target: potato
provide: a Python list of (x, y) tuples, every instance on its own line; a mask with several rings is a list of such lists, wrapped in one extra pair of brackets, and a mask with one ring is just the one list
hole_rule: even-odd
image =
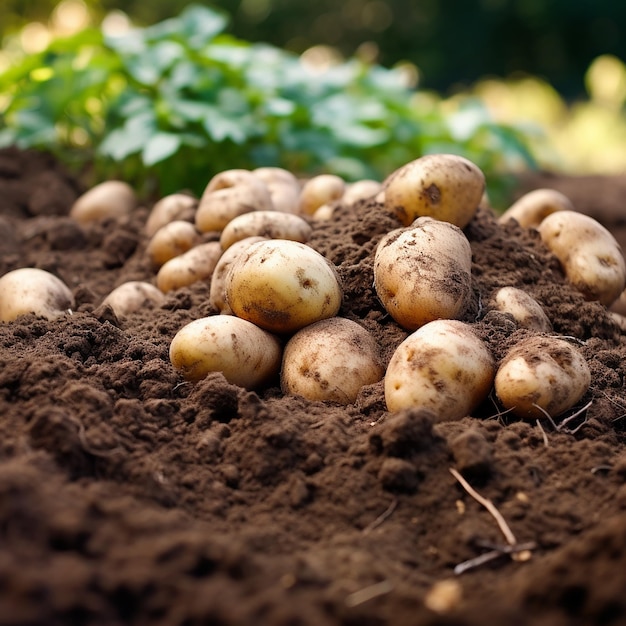
[(132, 187), (123, 181), (112, 180), (98, 184), (80, 196), (74, 203), (70, 210), (69, 216), (80, 223), (86, 223), (111, 218), (116, 219), (128, 216), (137, 204), (136, 195)]
[(209, 300), (210, 304), (223, 314), (231, 314), (232, 312), (226, 300), (225, 284), (226, 277), (235, 259), (252, 244), (257, 242), (266, 240), (266, 237), (249, 237), (236, 242), (229, 246), (227, 250), (223, 252), (216, 265), (212, 275), (209, 296)]
[(250, 171), (241, 169), (235, 169), (222, 172), (213, 177), (207, 186), (199, 202), (195, 217), (196, 228), (201, 232), (221, 231), (231, 220), (239, 215), (256, 210), (273, 210), (273, 205), (267, 185)]
[(301, 190), (299, 208), (299, 213), (305, 215), (312, 215), (321, 205), (340, 199), (343, 195), (346, 187), (346, 183), (341, 177), (330, 174), (323, 174), (314, 177), (305, 182)]
[(234, 314), (250, 321), (267, 330), (282, 333), (294, 332), (307, 325), (337, 315), (342, 299), (342, 290), (336, 269), (327, 259), (313, 249), (299, 242), (275, 239), (252, 244), (234, 261), (226, 278), (226, 299)]
[(155, 203), (149, 215), (145, 225), (145, 232), (150, 238), (163, 226), (173, 221), (179, 220), (192, 222), (195, 215), (196, 208), (198, 204), (198, 200), (191, 196), (181, 193), (176, 193), (165, 196)]
[(374, 180), (365, 179), (363, 180), (357, 181), (348, 185), (341, 199), (343, 203), (350, 205), (362, 200), (374, 197), (382, 190), (382, 183)]
[(186, 379), (195, 382), (205, 378), (209, 372), (221, 372), (229, 382), (252, 390), (267, 382), (279, 373), (281, 361), (281, 344), (277, 338), (247, 321), (233, 316), (212, 316), (196, 320), (183, 327), (174, 337), (171, 343), (169, 352), (170, 360), (175, 369), (180, 370)]
[(9, 272), (0, 277), (0, 321), (11, 322), (21, 315), (31, 313), (51, 320), (60, 316), (74, 305), (72, 293), (63, 281), (51, 273), (44, 270), (33, 268), (21, 268)]
[(266, 184), (271, 197), (274, 210), (289, 213), (298, 213), (300, 191), (300, 185), (296, 177), (290, 171), (277, 167), (262, 167), (254, 170), (252, 172)]
[(317, 208), (311, 217), (314, 222), (323, 221), (328, 221), (332, 219), (335, 209), (335, 205), (326, 203)]
[(511, 286), (507, 286), (499, 289), (494, 295), (490, 304), (492, 308), (501, 312), (510, 314), (519, 327), (541, 332), (549, 332), (553, 329), (550, 321), (542, 307), (535, 299), (523, 290)]
[(589, 367), (581, 353), (568, 341), (554, 337), (532, 336), (516, 344), (507, 354), (499, 366), (495, 378), (495, 392), (502, 405), (516, 416), (527, 419), (543, 418), (545, 410), (551, 417), (556, 417), (574, 406), (585, 394), (590, 384), (591, 378)]
[(171, 259), (182, 254), (200, 243), (200, 235), (194, 225), (187, 221), (175, 220), (164, 225), (155, 233), (148, 244), (146, 251), (154, 267), (158, 268)]
[(375, 383), (382, 379), (384, 371), (375, 339), (367, 330), (354, 321), (338, 317), (333, 317), (312, 324), (300, 330), (290, 338), (284, 349), (281, 373), (281, 386), (284, 394), (299, 395), (314, 401), (330, 401), (342, 404), (349, 404), (355, 401), (361, 388), (366, 385)]
[(118, 317), (126, 316), (139, 310), (147, 306), (158, 306), (165, 301), (165, 296), (159, 289), (150, 283), (139, 281), (130, 281), (122, 284), (117, 287), (103, 300), (102, 305), (109, 305)]
[(542, 221), (538, 228), (542, 241), (558, 259), (569, 282), (582, 293), (586, 300), (597, 301), (609, 307), (622, 293), (626, 285), (626, 265), (621, 247), (610, 232), (593, 218), (575, 211), (562, 210), (551, 214)]
[(542, 189), (544, 188), (531, 191), (522, 196), (499, 217), (499, 222), (504, 223), (512, 219), (518, 222), (522, 227), (531, 228), (537, 228), (543, 219), (556, 211), (565, 210), (573, 211), (574, 207), (569, 198), (561, 192), (551, 189)]
[(164, 293), (187, 286), (199, 281), (207, 280), (211, 277), (222, 252), (219, 242), (209, 242), (195, 247), (180, 255), (169, 260), (160, 268), (156, 278), (157, 287)]
[(465, 311), (471, 292), (471, 250), (469, 242), (461, 230), (453, 224), (425, 217), (417, 219), (413, 226), (393, 231), (384, 236), (378, 244), (374, 261), (374, 287), (384, 307), (399, 324), (410, 331), (436, 319), (458, 317)]
[(298, 241), (304, 243), (311, 237), (312, 229), (306, 220), (297, 215), (275, 211), (257, 211), (240, 215), (227, 224), (220, 237), (220, 242), (224, 251), (237, 241), (248, 237), (259, 236), (276, 239), (284, 239)]
[(439, 421), (457, 420), (469, 415), (486, 399), (492, 388), (495, 371), (494, 359), (485, 343), (477, 336), (470, 325), (456, 320), (436, 320), (425, 325), (407, 337), (394, 352), (387, 368), (384, 385), (385, 398), (388, 409), (393, 412), (412, 407), (430, 409)]
[(481, 201), (485, 187), (485, 178), (483, 173), (474, 163), (460, 156), (448, 154), (435, 154), (424, 156), (408, 163), (391, 174), (384, 183), (384, 201), (386, 209), (395, 214), (406, 227), (420, 216), (429, 216), (438, 220), (449, 222), (463, 229), (475, 214)]

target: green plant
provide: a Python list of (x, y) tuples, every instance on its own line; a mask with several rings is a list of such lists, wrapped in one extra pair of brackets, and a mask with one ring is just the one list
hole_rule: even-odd
[(269, 45), (247, 43), (224, 33), (229, 19), (224, 14), (199, 6), (190, 6), (176, 17), (114, 38), (93, 27), (69, 38), (54, 40), (44, 52), (21, 59), (0, 76), (0, 144), (51, 149), (68, 163), (91, 163), (96, 181), (117, 176), (135, 185), (144, 193), (163, 194), (186, 188), (199, 194), (213, 174), (226, 169), (277, 165), (303, 175), (329, 171), (349, 179), (381, 178), (408, 161), (426, 153), (447, 152), (464, 155), (482, 168), (493, 184), (502, 180), (497, 174), (509, 170), (512, 163), (534, 164), (521, 132), (511, 126), (495, 125), (479, 102), (468, 102), (455, 112), (445, 114), (438, 98), (426, 98), (406, 87), (400, 70), (369, 65), (354, 58), (321, 71), (304, 64), (301, 58)]

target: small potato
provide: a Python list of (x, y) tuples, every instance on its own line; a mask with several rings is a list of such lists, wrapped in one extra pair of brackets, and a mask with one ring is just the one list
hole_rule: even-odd
[(494, 295), (492, 299), (491, 305), (494, 309), (511, 315), (519, 327), (541, 332), (549, 332), (553, 329), (550, 321), (542, 307), (534, 298), (524, 291), (515, 287), (507, 286), (499, 289)]
[(342, 404), (349, 404), (355, 401), (361, 388), (366, 385), (375, 383), (382, 379), (384, 372), (376, 342), (371, 334), (356, 322), (344, 318), (334, 317), (310, 325), (300, 330), (290, 338), (284, 349), (281, 373), (281, 386), (284, 394), (299, 395), (314, 401), (330, 401)]
[(196, 320), (186, 325), (176, 334), (171, 343), (169, 353), (171, 362), (175, 369), (180, 370), (186, 379), (195, 382), (204, 378), (211, 372), (221, 372), (229, 382), (252, 390), (267, 382), (279, 373), (282, 351), (280, 342), (276, 337), (245, 320), (232, 316), (212, 316)]
[(169, 260), (186, 252), (195, 246), (200, 242), (200, 235), (192, 223), (185, 221), (177, 220), (168, 223), (161, 227), (153, 236), (148, 244), (146, 251), (151, 260), (152, 264), (156, 268), (160, 267)]
[(226, 278), (226, 299), (234, 314), (250, 321), (267, 330), (280, 333), (294, 332), (307, 325), (336, 315), (342, 303), (342, 290), (336, 269), (327, 259), (313, 249), (299, 242), (275, 239), (252, 244), (234, 261)]
[(322, 205), (316, 209), (311, 218), (315, 222), (324, 221), (328, 221), (332, 219), (336, 205), (327, 203)]
[(591, 378), (589, 367), (581, 353), (570, 342), (553, 337), (534, 336), (523, 340), (514, 346), (505, 357), (498, 368), (495, 379), (495, 392), (503, 406), (517, 416), (526, 419), (534, 419), (544, 417), (544, 410), (552, 417), (556, 417), (574, 406), (585, 394), (590, 384)]
[(343, 203), (350, 205), (355, 204), (356, 202), (376, 196), (382, 189), (382, 183), (374, 180), (365, 179), (363, 180), (357, 181), (348, 185), (341, 199)]
[(562, 210), (551, 214), (542, 221), (538, 228), (542, 241), (558, 259), (569, 282), (582, 293), (586, 300), (597, 301), (609, 307), (624, 291), (626, 284), (626, 265), (621, 247), (610, 232), (593, 218), (575, 211)]
[(388, 233), (379, 243), (374, 258), (374, 286), (383, 306), (400, 325), (409, 330), (413, 330), (435, 319), (456, 318), (464, 312), (471, 294), (471, 250), (469, 242), (461, 230), (453, 224), (426, 217), (417, 219), (413, 226)]
[(385, 208), (397, 216), (406, 227), (419, 217), (429, 216), (438, 220), (449, 222), (463, 229), (476, 213), (485, 189), (485, 178), (483, 173), (474, 163), (460, 156), (448, 154), (435, 154), (421, 157), (403, 166), (390, 175), (384, 183)]
[(87, 223), (112, 218), (116, 219), (128, 216), (137, 204), (136, 195), (132, 187), (123, 181), (112, 180), (98, 184), (80, 196), (74, 203), (70, 210), (69, 216), (80, 223)]
[(207, 280), (211, 277), (222, 252), (219, 242), (209, 242), (195, 247), (180, 255), (169, 260), (160, 268), (156, 278), (157, 287), (164, 293), (187, 286), (199, 281)]
[(339, 176), (328, 174), (321, 174), (310, 179), (303, 185), (300, 196), (299, 213), (303, 215), (312, 215), (321, 205), (340, 199), (343, 195), (345, 191), (346, 185), (345, 181)]
[(263, 167), (253, 170), (253, 173), (267, 185), (271, 197), (274, 210), (281, 212), (292, 213), (297, 213), (298, 211), (300, 192), (300, 185), (296, 177), (290, 171), (277, 167)]
[(219, 259), (212, 274), (209, 297), (210, 304), (223, 314), (233, 314), (226, 300), (225, 285), (226, 277), (233, 263), (238, 256), (252, 244), (257, 242), (266, 240), (266, 237), (249, 237), (236, 242), (230, 246), (223, 253)]
[(21, 268), (7, 273), (0, 277), (0, 321), (11, 322), (21, 315), (32, 313), (38, 316), (51, 320), (60, 316), (73, 306), (73, 297), (71, 292), (64, 282), (50, 272), (35, 268)]
[(222, 172), (213, 177), (207, 186), (199, 202), (195, 217), (196, 228), (201, 232), (221, 231), (232, 219), (242, 214), (258, 210), (273, 210), (273, 205), (267, 185), (250, 171), (241, 169), (235, 169)]
[(494, 360), (487, 346), (474, 332), (470, 325), (456, 320), (436, 320), (425, 325), (410, 335), (398, 346), (388, 365), (384, 383), (385, 399), (390, 412), (412, 407), (429, 409), (434, 412), (438, 421), (448, 421), (457, 420), (467, 416), (485, 400), (492, 388), (495, 371)]
[(155, 203), (149, 215), (145, 225), (145, 232), (150, 238), (163, 226), (171, 222), (179, 220), (192, 222), (195, 215), (196, 208), (198, 204), (198, 200), (191, 196), (181, 193), (176, 193), (165, 196)]
[(308, 241), (312, 232), (312, 228), (306, 220), (297, 215), (275, 211), (256, 211), (238, 216), (229, 222), (221, 233), (220, 242), (224, 250), (228, 249), (235, 242), (248, 237), (259, 236), (275, 239), (281, 239), (297, 241), (304, 243)]
[(512, 219), (518, 222), (522, 227), (529, 228), (537, 228), (543, 219), (554, 212), (564, 210), (573, 211), (574, 207), (570, 199), (561, 192), (551, 189), (545, 189), (541, 188), (527, 193), (520, 198), (498, 218), (500, 223), (504, 223)]
[(129, 281), (118, 286), (103, 300), (102, 304), (110, 306), (118, 317), (126, 316), (148, 306), (156, 307), (165, 301), (165, 296), (158, 288), (148, 282), (136, 281)]

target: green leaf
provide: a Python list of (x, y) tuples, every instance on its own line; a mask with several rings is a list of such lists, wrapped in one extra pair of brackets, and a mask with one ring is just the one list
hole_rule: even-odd
[(149, 167), (166, 159), (176, 153), (182, 142), (180, 135), (164, 132), (160, 132), (150, 138), (148, 142), (145, 146), (142, 152), (142, 159), (144, 164)]

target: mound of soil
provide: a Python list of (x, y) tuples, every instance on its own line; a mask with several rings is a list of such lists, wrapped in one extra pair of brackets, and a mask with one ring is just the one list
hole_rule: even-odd
[[(169, 295), (164, 305), (119, 319), (100, 302), (116, 286), (128, 280), (153, 280), (143, 228), (149, 208), (140, 206), (128, 221), (80, 226), (66, 216), (81, 187), (45, 154), (7, 150), (0, 152), (0, 274), (25, 265), (53, 271), (73, 289), (76, 309), (53, 323), (29, 315), (0, 326), (0, 625), (100, 624), (328, 626), (534, 624), (623, 624), (626, 620), (626, 456), (624, 452), (626, 417), (626, 341), (602, 305), (586, 302), (565, 280), (557, 262), (533, 233), (512, 223), (500, 227), (491, 211), (482, 210), (465, 230), (473, 250), (473, 286), (477, 301), (501, 285), (521, 286), (543, 304), (557, 334), (568, 336), (578, 344), (592, 371), (592, 386), (570, 415), (589, 405), (566, 425), (516, 420), (491, 397), (470, 418), (434, 424), (429, 414), (413, 410), (387, 414), (381, 383), (364, 388), (353, 405), (343, 406), (283, 396), (278, 385), (254, 393), (227, 383), (220, 373), (195, 384), (186, 383), (169, 365), (168, 350), (172, 337), (188, 321), (214, 313), (207, 303), (208, 285), (202, 282)], [(378, 239), (399, 223), (371, 201), (351, 210), (339, 206), (334, 221), (316, 224), (311, 244), (336, 263), (346, 291), (340, 314), (357, 321), (375, 335), (386, 361), (406, 334), (383, 310), (372, 288), (372, 258)], [(524, 334), (503, 316), (487, 315), (476, 305), (465, 315), (498, 358)], [(457, 469), (481, 495), (491, 500), (528, 552), (511, 556), (495, 519), (458, 481), (450, 470)], [(611, 195), (609, 178), (595, 201), (622, 203), (624, 195)], [(568, 193), (575, 204), (588, 190), (571, 182)]]

